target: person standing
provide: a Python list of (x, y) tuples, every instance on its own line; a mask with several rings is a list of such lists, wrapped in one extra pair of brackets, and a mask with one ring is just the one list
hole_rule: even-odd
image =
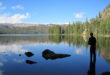
[[(96, 38), (93, 36), (93, 33), (90, 33), (90, 37), (88, 41), (88, 43), (90, 45), (90, 57), (91, 57), (91, 61), (93, 57), (95, 58), (96, 57)], [(96, 59), (95, 59), (96, 60)]]
[(90, 64), (89, 69), (87, 73), (89, 75), (95, 75), (95, 70), (96, 58), (96, 39), (93, 35), (93, 33), (90, 33), (90, 37), (88, 41), (88, 43), (90, 46)]

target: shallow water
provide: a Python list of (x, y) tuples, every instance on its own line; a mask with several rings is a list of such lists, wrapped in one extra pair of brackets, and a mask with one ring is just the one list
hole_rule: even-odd
[[(0, 36), (0, 75), (87, 75), (89, 70), (91, 69), (93, 73), (97, 74), (95, 75), (100, 75), (105, 72), (110, 72), (110, 48), (109, 46), (110, 42), (109, 38), (100, 37), (96, 37), (97, 39), (97, 44), (96, 57), (96, 61), (94, 65), (93, 66), (90, 62), (90, 48), (87, 44), (88, 37), (74, 36), (56, 36), (54, 35), (50, 36), (46, 35), (40, 36), (34, 35), (36, 36)], [(42, 54), (45, 49), (49, 49), (57, 54), (68, 54), (72, 56), (62, 58), (50, 59), (45, 59)], [(26, 51), (32, 52), (34, 55), (30, 57), (27, 57), (25, 54)], [(93, 67), (92, 69), (90, 66), (91, 64)], [(36, 63), (33, 63), (34, 62)]]

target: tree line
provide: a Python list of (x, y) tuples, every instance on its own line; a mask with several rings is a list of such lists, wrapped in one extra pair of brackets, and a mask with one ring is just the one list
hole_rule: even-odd
[(109, 35), (110, 33), (110, 14), (109, 9), (110, 11), (110, 4), (109, 6), (105, 8), (102, 12), (99, 12), (99, 15), (94, 18), (90, 18), (92, 19), (88, 20), (87, 17), (85, 22), (76, 21), (78, 22), (69, 23), (68, 25), (62, 25), (64, 26), (60, 25), (56, 25), (56, 24), (51, 26), (49, 29), (49, 33), (52, 34), (73, 34), (71, 35), (76, 34), (87, 34), (91, 32), (93, 32), (98, 35), (98, 34), (101, 35)]

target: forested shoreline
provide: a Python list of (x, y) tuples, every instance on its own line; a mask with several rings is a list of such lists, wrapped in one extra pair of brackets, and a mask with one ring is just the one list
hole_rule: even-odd
[(109, 5), (101, 12), (99, 12), (99, 15), (94, 18), (91, 18), (89, 21), (87, 17), (85, 22), (79, 22), (81, 21), (73, 22), (71, 25), (71, 23), (68, 25), (60, 26), (62, 25), (57, 25), (57, 24), (50, 27), (49, 32), (51, 34), (73, 34), (71, 35), (76, 34), (80, 34), (85, 35), (91, 32), (95, 33), (93, 34), (102, 35), (110, 35), (110, 5)]

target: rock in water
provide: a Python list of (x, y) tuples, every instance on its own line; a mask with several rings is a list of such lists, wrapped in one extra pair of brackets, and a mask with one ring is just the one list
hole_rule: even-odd
[(28, 57), (30, 57), (34, 55), (32, 52), (25, 52), (25, 55)]
[(63, 58), (71, 56), (68, 54), (56, 54), (52, 56), (51, 59)]
[(57, 54), (52, 51), (48, 49), (47, 49), (42, 52), (42, 56), (46, 59), (55, 59), (67, 57), (72, 56), (68, 54)]
[(110, 72), (104, 72), (100, 75), (110, 75)]
[(56, 54), (54, 52), (48, 49), (47, 49), (44, 51), (43, 52), (44, 55), (51, 54)]

